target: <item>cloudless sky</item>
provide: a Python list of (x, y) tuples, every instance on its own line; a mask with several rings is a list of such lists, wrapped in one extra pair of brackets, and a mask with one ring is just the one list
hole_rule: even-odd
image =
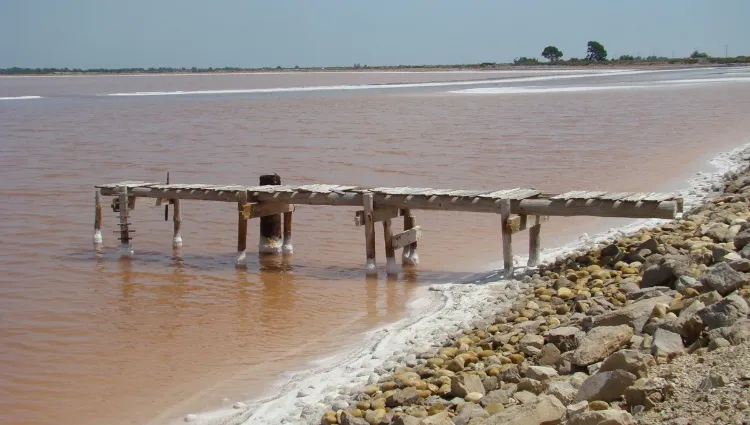
[(730, 55), (750, 55), (750, 0), (361, 0), (0, 0), (0, 68), (11, 67), (184, 67), (332, 66), (358, 63), (374, 65), (507, 62), (521, 56), (538, 56), (547, 44), (557, 45), (567, 57), (585, 57), (587, 40), (598, 40), (608, 50), (610, 59), (623, 54), (669, 56), (687, 56), (694, 49), (723, 57), (727, 43)]

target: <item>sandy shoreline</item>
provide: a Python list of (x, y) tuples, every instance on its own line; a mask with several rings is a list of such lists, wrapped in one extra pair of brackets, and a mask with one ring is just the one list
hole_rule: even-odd
[[(410, 316), (394, 324), (369, 333), (359, 348), (317, 361), (311, 370), (289, 374), (274, 387), (274, 395), (250, 402), (239, 402), (231, 409), (190, 415), (177, 421), (187, 420), (195, 424), (284, 423), (298, 424), (319, 423), (322, 412), (338, 404), (341, 408), (367, 384), (376, 383), (381, 376), (401, 365), (415, 360), (416, 355), (426, 351), (458, 330), (470, 328), (473, 323), (480, 322), (509, 308), (522, 291), (520, 282), (496, 281), (499, 275), (491, 273), (472, 283), (431, 286), (425, 296), (419, 297), (412, 303)], [(686, 200), (686, 209), (700, 204), (715, 194), (725, 172), (736, 169), (743, 163), (737, 160), (750, 152), (750, 144), (719, 155), (710, 162), (719, 169), (713, 173), (700, 173), (690, 180), (689, 187), (681, 191)], [(543, 251), (543, 259), (548, 262), (633, 232), (641, 228), (655, 226), (664, 220), (641, 220), (629, 226), (587, 239), (576, 244)]]

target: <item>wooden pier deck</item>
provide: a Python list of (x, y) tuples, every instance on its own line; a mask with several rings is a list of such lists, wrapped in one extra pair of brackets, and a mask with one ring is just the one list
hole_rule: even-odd
[[(236, 203), (238, 211), (238, 265), (245, 260), (247, 219), (261, 218), (261, 238), (259, 252), (292, 254), (291, 234), (292, 214), (295, 205), (359, 206), (363, 209), (355, 213), (354, 224), (365, 227), (366, 253), (366, 269), (368, 274), (375, 273), (375, 222), (382, 221), (386, 245), (387, 273), (392, 274), (399, 273), (395, 261), (395, 250), (403, 248), (403, 265), (414, 265), (418, 264), (417, 243), (421, 236), (421, 229), (417, 225), (412, 210), (430, 210), (492, 213), (500, 215), (506, 276), (512, 272), (511, 234), (530, 228), (529, 265), (534, 267), (539, 260), (541, 224), (550, 216), (584, 216), (638, 218), (674, 218), (684, 207), (680, 197), (668, 193), (634, 192), (609, 193), (598, 191), (571, 191), (560, 194), (548, 194), (533, 188), (518, 188), (498, 190), (465, 190), (403, 187), (365, 187), (327, 184), (295, 185), (281, 185), (279, 176), (273, 175), (260, 176), (261, 185), (254, 186), (232, 185), (185, 184), (139, 181), (127, 181), (96, 185), (95, 243), (101, 244), (101, 196), (113, 196), (113, 210), (120, 213), (120, 239), (123, 244), (130, 244), (130, 235), (128, 210), (134, 208), (136, 198), (155, 198), (160, 203), (167, 202), (173, 206), (174, 233), (173, 246), (177, 248), (182, 245), (181, 228), (181, 200), (218, 201)], [(404, 217), (404, 231), (394, 235), (391, 220), (397, 217)]]

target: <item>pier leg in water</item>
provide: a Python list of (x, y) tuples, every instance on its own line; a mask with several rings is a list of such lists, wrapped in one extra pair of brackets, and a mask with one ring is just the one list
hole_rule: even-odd
[(373, 197), (372, 193), (363, 193), (363, 200), (366, 246), (366, 275), (371, 276), (377, 276), (375, 242), (375, 228), (373, 218), (373, 209), (374, 211)]
[(500, 209), (502, 228), (503, 257), (505, 277), (507, 279), (513, 278), (513, 262), (511, 229), (509, 221), (510, 219), (510, 199), (500, 199)]
[(391, 219), (390, 218), (383, 220), (383, 224), (384, 238), (386, 258), (386, 271), (387, 275), (392, 276), (397, 276), (399, 272), (399, 268), (395, 260), (395, 251), (393, 247), (393, 235)]
[(247, 220), (244, 215), (243, 210), (244, 205), (247, 203), (247, 191), (240, 191), (238, 194), (238, 240), (237, 244), (238, 256), (236, 260), (236, 267), (246, 267), (247, 263), (246, 253), (247, 233)]
[(173, 204), (173, 222), (174, 226), (173, 231), (173, 239), (172, 243), (173, 249), (177, 249), (182, 247), (183, 241), (181, 235), (181, 199), (174, 199)]
[(282, 254), (288, 256), (293, 254), (292, 235), (292, 212), (287, 212), (283, 214), (283, 235)]
[[(417, 243), (416, 241), (404, 247), (402, 257), (402, 264), (409, 266), (415, 266), (419, 264), (419, 257), (417, 247)], [(404, 209), (404, 230), (409, 230), (415, 227), (416, 223), (416, 218), (413, 214), (410, 209)]]
[(96, 248), (97, 247), (101, 246), (103, 242), (101, 227), (102, 227), (102, 212), (101, 195), (99, 190), (95, 190), (95, 210), (94, 231), (93, 242)]
[(134, 255), (134, 251), (130, 246), (129, 214), (128, 197), (128, 190), (127, 186), (121, 186), (119, 189), (118, 199), (119, 203), (120, 239), (121, 243), (120, 254), (121, 257), (131, 257)]
[[(259, 250), (259, 254), (277, 254), (282, 252), (282, 214), (266, 216), (260, 218), (260, 227)], [(274, 174), (272, 175), (264, 175), (260, 176), (259, 183), (261, 186), (266, 185), (281, 185), (281, 181), (280, 176)]]
[(529, 232), (529, 256), (527, 266), (534, 267), (538, 265), (540, 254), (540, 243), (541, 221), (541, 217), (537, 215), (538, 216), (534, 216), (534, 225), (530, 227)]

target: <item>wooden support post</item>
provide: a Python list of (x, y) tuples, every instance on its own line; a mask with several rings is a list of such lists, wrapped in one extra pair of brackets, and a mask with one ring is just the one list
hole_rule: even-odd
[[(260, 217), (260, 221), (259, 254), (277, 254), (282, 252), (282, 221), (281, 214)], [(263, 175), (259, 177), (259, 185), (281, 185), (281, 181), (280, 176), (275, 174), (271, 175)]]
[(246, 256), (247, 230), (247, 220), (243, 211), (244, 210), (244, 206), (247, 202), (247, 191), (240, 191), (237, 196), (238, 200), (238, 239), (237, 244), (238, 256), (236, 260), (236, 266), (241, 267), (245, 267), (247, 262)]
[(181, 232), (181, 200), (176, 198), (173, 202), (173, 239), (172, 243), (173, 249), (181, 248), (183, 243)]
[(127, 186), (120, 186), (119, 189), (118, 199), (119, 203), (118, 207), (119, 209), (119, 218), (121, 249), (120, 255), (124, 257), (131, 257), (134, 253), (130, 246), (130, 242), (129, 215), (129, 207), (128, 190)]
[(399, 269), (396, 263), (395, 258), (395, 250), (393, 244), (393, 232), (391, 218), (383, 220), (384, 242), (385, 246), (386, 262), (386, 273), (389, 275), (398, 275)]
[(101, 195), (99, 190), (95, 190), (95, 210), (94, 231), (93, 242), (95, 246), (99, 246), (103, 243), (102, 232), (101, 230), (102, 226), (102, 212)]
[[(417, 247), (419, 242), (415, 241), (404, 247), (402, 258), (402, 265), (415, 266), (419, 264), (419, 257)], [(410, 209), (404, 209), (404, 230), (407, 231), (416, 227), (416, 216), (412, 213)]]
[(512, 235), (509, 223), (510, 219), (510, 199), (502, 199), (500, 202), (500, 209), (502, 228), (503, 256), (505, 278), (509, 279), (513, 277), (513, 264), (512, 241)]
[(377, 275), (376, 262), (375, 237), (375, 227), (373, 217), (374, 206), (372, 193), (363, 193), (363, 202), (365, 227), (366, 249), (366, 274), (369, 276)]
[(529, 255), (528, 259), (527, 266), (534, 267), (538, 265), (540, 254), (541, 245), (540, 244), (540, 237), (542, 217), (538, 216), (534, 216), (534, 225), (530, 227), (529, 232)]
[(293, 255), (292, 234), (292, 212), (285, 212), (283, 215), (283, 234), (282, 255)]

